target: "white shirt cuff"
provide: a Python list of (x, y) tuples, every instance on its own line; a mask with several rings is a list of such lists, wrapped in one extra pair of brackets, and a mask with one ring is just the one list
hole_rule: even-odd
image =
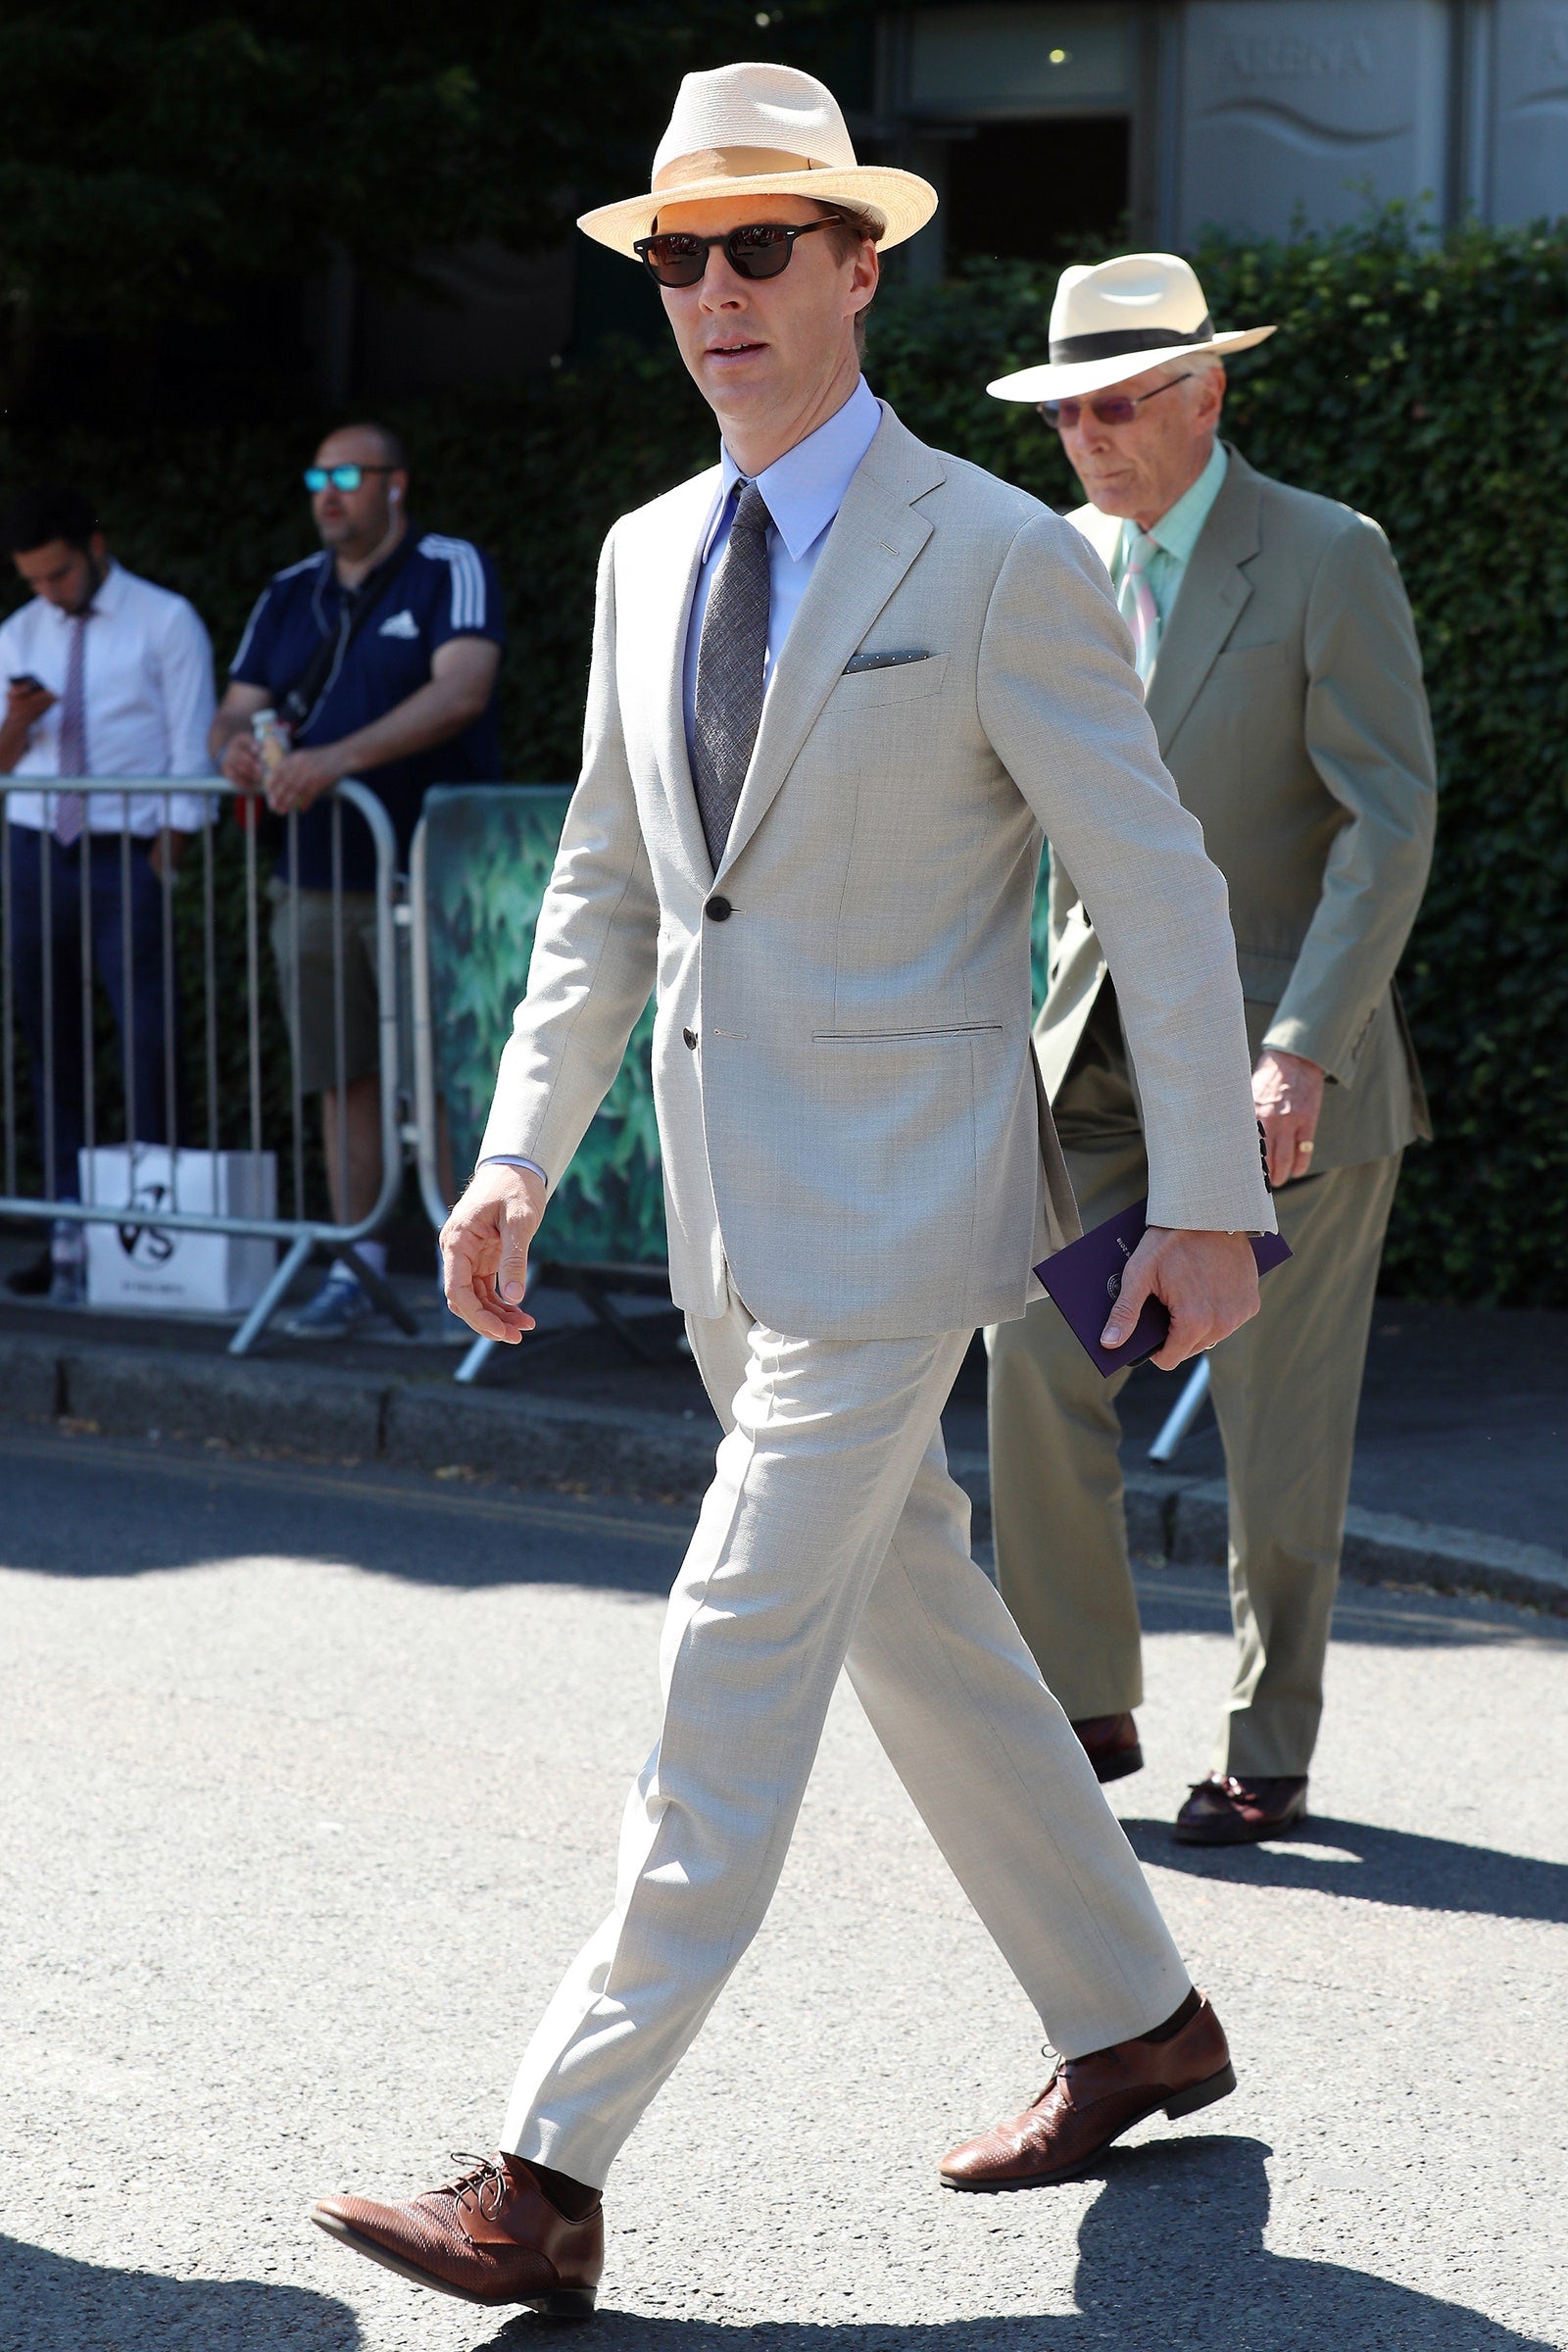
[(481, 1160), (478, 1165), (502, 1164), (526, 1170), (538, 1176), (548, 1192), (550, 1183), (547, 1173), (535, 1162), (525, 1156), (507, 1154), (490, 1154)]

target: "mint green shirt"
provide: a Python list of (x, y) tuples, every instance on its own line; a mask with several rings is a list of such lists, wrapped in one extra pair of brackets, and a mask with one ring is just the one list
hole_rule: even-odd
[[(1190, 558), (1225, 478), (1229, 460), (1222, 444), (1216, 439), (1208, 462), (1200, 476), (1153, 526), (1150, 534), (1158, 550), (1147, 565), (1147, 576), (1159, 617), (1161, 635), (1168, 624)], [(1129, 540), (1139, 526), (1125, 517), (1110, 573), (1118, 596), (1126, 566)]]

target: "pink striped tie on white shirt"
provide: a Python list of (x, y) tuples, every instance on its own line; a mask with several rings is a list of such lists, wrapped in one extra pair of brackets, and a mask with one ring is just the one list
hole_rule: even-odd
[(1125, 564), (1117, 602), (1133, 633), (1137, 673), (1146, 690), (1155, 665), (1160, 628), (1158, 610), (1147, 576), (1147, 566), (1157, 549), (1157, 540), (1130, 525), (1125, 532)]
[[(85, 711), (84, 656), (86, 623), (92, 616), (91, 607), (68, 616), (72, 630), (65, 688), (61, 703), (57, 757), (58, 772), (64, 776), (84, 776), (88, 773)], [(52, 831), (63, 847), (69, 848), (80, 838), (86, 823), (86, 799), (81, 793), (66, 793), (55, 796)]]

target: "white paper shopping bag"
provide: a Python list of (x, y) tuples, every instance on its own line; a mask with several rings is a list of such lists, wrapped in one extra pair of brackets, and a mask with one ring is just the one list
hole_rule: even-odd
[[(86, 1292), (88, 1307), (225, 1315), (240, 1313), (254, 1303), (276, 1266), (275, 1241), (168, 1229), (157, 1224), (86, 1223)], [(78, 1178), (84, 1202), (193, 1214), (274, 1217), (276, 1192), (276, 1154), (181, 1149), (173, 1153), (162, 1145), (141, 1144), (81, 1151)]]

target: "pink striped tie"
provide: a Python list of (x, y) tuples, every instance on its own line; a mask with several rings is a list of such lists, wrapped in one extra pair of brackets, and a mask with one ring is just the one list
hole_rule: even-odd
[[(69, 615), (72, 629), (65, 691), (62, 699), (58, 735), (58, 772), (64, 776), (84, 776), (88, 773), (85, 711), (84, 669), (85, 623), (92, 617), (91, 608)], [(81, 793), (64, 793), (55, 797), (52, 831), (63, 847), (70, 847), (80, 838), (86, 822), (86, 800)]]
[(1148, 565), (1159, 545), (1155, 539), (1132, 526), (1127, 532), (1125, 564), (1118, 602), (1133, 634), (1137, 674), (1147, 689), (1156, 660), (1160, 627), (1158, 612), (1147, 575)]

